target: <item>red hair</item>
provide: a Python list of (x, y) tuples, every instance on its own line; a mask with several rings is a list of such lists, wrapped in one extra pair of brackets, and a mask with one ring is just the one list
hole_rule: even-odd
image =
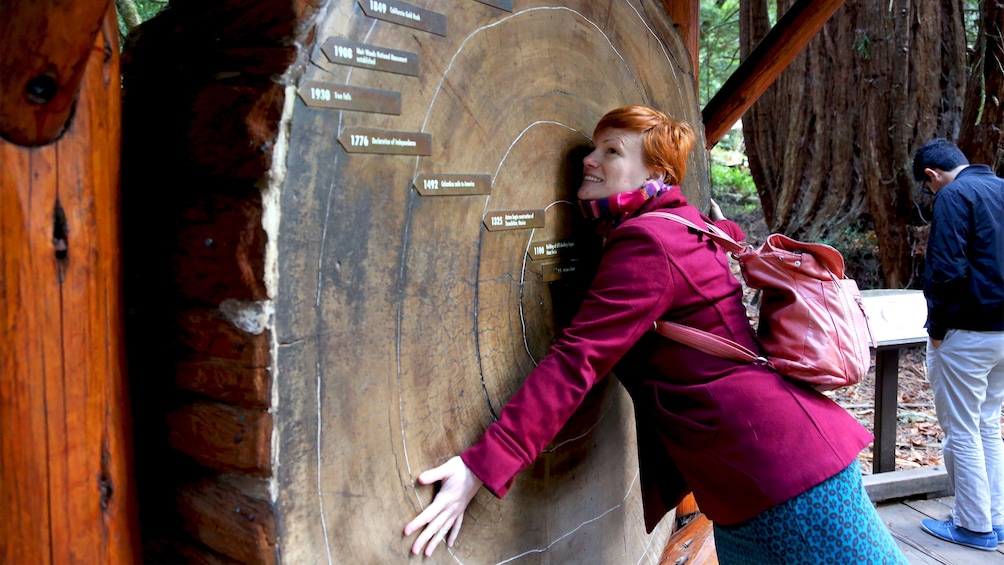
[(658, 110), (643, 106), (634, 105), (618, 108), (607, 113), (598, 123), (594, 131), (594, 137), (604, 129), (623, 129), (643, 134), (643, 143), (645, 163), (664, 172), (664, 183), (678, 185), (682, 182), (686, 172), (687, 158), (695, 142), (695, 135), (691, 127), (685, 122), (673, 119)]

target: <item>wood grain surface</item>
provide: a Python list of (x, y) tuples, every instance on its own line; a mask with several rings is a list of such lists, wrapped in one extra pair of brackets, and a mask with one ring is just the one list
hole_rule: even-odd
[(118, 32), (113, 8), (107, 4), (103, 26), (88, 51), (76, 108), (62, 136), (52, 144), (28, 148), (0, 140), (0, 335), (0, 504), (5, 516), (0, 522), (0, 563), (123, 563), (135, 561), (139, 555), (133, 479), (130, 466), (128, 396), (124, 380), (119, 234), (120, 80), (118, 62)]
[[(574, 277), (545, 284), (539, 263), (527, 255), (531, 244), (577, 237), (594, 256), (596, 245), (572, 223), (581, 158), (597, 120), (610, 109), (627, 104), (648, 104), (689, 122), (703, 139), (690, 58), (660, 1), (625, 0), (548, 2), (516, 0), (511, 12), (475, 1), (415, 0), (416, 5), (446, 15), (446, 36), (369, 17), (357, 1), (333, 2), (318, 27), (310, 65), (299, 80), (401, 92), (401, 115), (307, 107), (292, 84), (287, 89), (288, 132), (281, 179), (276, 179), (275, 262), (268, 272), (275, 299), (274, 337), (277, 515), (283, 563), (393, 563), (406, 561), (411, 541), (400, 535), (404, 524), (431, 500), (434, 489), (415, 485), (417, 473), (443, 462), (475, 441), (547, 350), (573, 304), (578, 287)], [(613, 378), (600, 384), (543, 455), (523, 474), (503, 501), (482, 490), (473, 501), (454, 550), (439, 549), (429, 563), (658, 563), (669, 529), (665, 524), (646, 536), (642, 519), (633, 415), (629, 399)], [(331, 37), (419, 55), (419, 74), (412, 76), (333, 63), (319, 48)], [(430, 156), (348, 153), (336, 140), (347, 127), (431, 134)], [(491, 195), (421, 197), (412, 182), (422, 174), (491, 175)], [(488, 232), (483, 221), (488, 213), (512, 210), (545, 210), (545, 228)], [(698, 148), (691, 157), (684, 192), (698, 204), (707, 204), (707, 157)]]

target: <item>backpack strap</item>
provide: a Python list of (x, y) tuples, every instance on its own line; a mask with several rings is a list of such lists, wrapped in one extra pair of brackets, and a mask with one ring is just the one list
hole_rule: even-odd
[(656, 216), (677, 222), (684, 225), (690, 229), (708, 236), (735, 257), (749, 250), (749, 246), (744, 245), (736, 241), (725, 232), (713, 224), (705, 222), (705, 227), (700, 227), (689, 220), (679, 215), (660, 211), (654, 211), (640, 215), (643, 216)]
[(740, 362), (771, 365), (769, 360), (756, 354), (741, 344), (715, 334), (675, 322), (660, 320), (653, 323), (653, 331), (669, 339), (673, 340), (708, 354), (722, 358)]
[[(667, 338), (711, 355), (740, 362), (771, 365), (769, 360), (736, 342), (709, 332), (671, 321), (657, 320), (652, 327), (654, 331)], [(735, 257), (747, 251), (748, 247), (736, 241), (717, 226), (706, 222), (704, 228), (700, 227), (682, 216), (664, 212), (656, 211), (643, 214), (662, 217), (682, 224), (694, 231), (706, 235)]]

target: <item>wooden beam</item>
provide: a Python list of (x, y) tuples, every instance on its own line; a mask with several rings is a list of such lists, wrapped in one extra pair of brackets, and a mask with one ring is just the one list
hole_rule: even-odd
[(32, 2), (4, 2), (0, 14), (0, 93), (0, 137), (22, 146), (39, 146), (52, 142), (63, 132), (79, 95), (85, 67), (92, 54), (92, 48), (110, 4), (108, 0), (83, 0), (75, 2), (65, 2), (54, 0), (36, 0)]
[(208, 547), (241, 563), (268, 565), (277, 563), (275, 524), (275, 518), (272, 506), (267, 500), (265, 492), (260, 496), (251, 496), (247, 488), (228, 484), (221, 479), (208, 479), (179, 488), (177, 506), (185, 530)]
[(703, 110), (707, 149), (713, 147), (767, 89), (818, 32), (840, 6), (844, 4), (844, 0), (798, 0), (785, 14), (742, 63)]
[(951, 495), (953, 488), (948, 478), (946, 469), (942, 466), (933, 466), (906, 470), (866, 475), (862, 478), (866, 491), (872, 501), (876, 503), (903, 498), (926, 498)]
[(271, 474), (271, 450), (272, 416), (268, 412), (240, 408), (218, 403), (200, 401), (190, 405), (183, 406), (168, 414), (169, 444), (179, 451), (188, 455), (205, 467), (227, 472), (242, 472), (255, 476), (266, 477)]
[(682, 37), (685, 46), (689, 53), (696, 88), (699, 75), (700, 20), (700, 0), (661, 0), (664, 8)]
[[(125, 375), (119, 227), (120, 98), (118, 30), (114, 8), (107, 3), (99, 33), (89, 35), (76, 106), (65, 131), (55, 142), (31, 149), (0, 140), (0, 373), (0, 509), (0, 563), (64, 563), (119, 564), (140, 561), (137, 513), (131, 461), (131, 428)], [(73, 3), (48, 2), (49, 24), (76, 23)], [(64, 38), (60, 27), (50, 27), (51, 35), (35, 37), (40, 47), (59, 44)], [(55, 122), (8, 114), (29, 124), (28, 133), (44, 131)], [(25, 7), (29, 2), (3, 2), (0, 12)], [(7, 84), (7, 74), (0, 74), (0, 83)]]

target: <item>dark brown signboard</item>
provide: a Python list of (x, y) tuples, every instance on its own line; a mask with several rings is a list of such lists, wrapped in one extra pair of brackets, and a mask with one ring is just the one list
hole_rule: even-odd
[(549, 259), (561, 256), (565, 257), (576, 254), (577, 250), (577, 245), (576, 240), (559, 240), (532, 242), (528, 251), (531, 259), (536, 260)]
[(425, 196), (486, 195), (491, 193), (491, 176), (486, 174), (422, 174), (415, 178), (413, 184), (420, 194)]
[(357, 0), (366, 15), (392, 23), (446, 36), (446, 15), (422, 8), (397, 0)]
[(419, 76), (419, 56), (413, 53), (365, 44), (341, 38), (331, 37), (322, 45), (322, 51), (332, 63), (377, 70), (412, 76)]
[(413, 155), (431, 156), (432, 135), (418, 132), (405, 132), (353, 127), (344, 129), (338, 140), (347, 153), (355, 153)]
[(401, 115), (401, 96), (400, 92), (354, 86), (333, 84), (316, 81), (303, 81), (297, 92), (307, 106), (314, 107), (379, 113), (397, 115)]
[(564, 262), (550, 262), (541, 264), (541, 274), (544, 282), (552, 282), (569, 276), (575, 273), (579, 267), (579, 263), (575, 260)]
[(489, 231), (496, 231), (526, 229), (541, 228), (545, 226), (544, 210), (541, 209), (537, 210), (519, 210), (499, 211), (489, 212), (485, 217), (484, 224)]
[(476, 0), (484, 4), (510, 12), (512, 12), (513, 4), (513, 0)]

